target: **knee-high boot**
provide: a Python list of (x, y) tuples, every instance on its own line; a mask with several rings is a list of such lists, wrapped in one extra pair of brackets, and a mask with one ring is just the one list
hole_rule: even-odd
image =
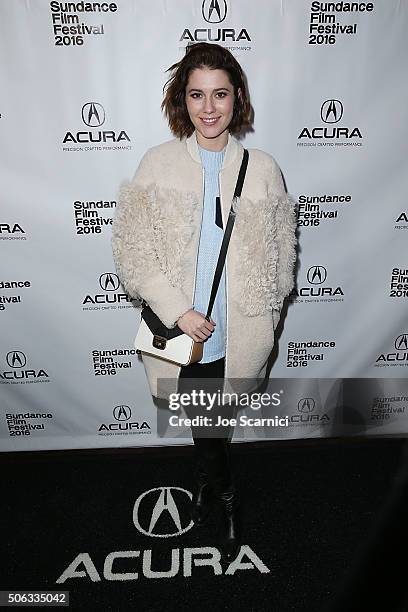
[(195, 524), (199, 526), (203, 525), (206, 521), (208, 517), (214, 501), (214, 485), (215, 479), (219, 474), (220, 467), (222, 466), (222, 456), (219, 455), (222, 450), (222, 440), (218, 439), (195, 437), (193, 434), (193, 438), (195, 449), (195, 489), (193, 495), (191, 507), (191, 517)]
[(229, 447), (229, 441), (223, 438), (224, 451), (226, 467), (214, 481), (214, 497), (219, 509), (218, 516), (218, 542), (221, 554), (222, 560), (227, 563), (233, 562), (240, 548), (241, 538), (241, 508), (239, 502), (236, 488), (230, 466)]

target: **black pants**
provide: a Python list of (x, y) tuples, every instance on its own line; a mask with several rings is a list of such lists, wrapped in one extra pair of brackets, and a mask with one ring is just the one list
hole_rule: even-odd
[[(222, 492), (229, 489), (233, 486), (229, 447), (233, 431), (231, 426), (213, 429), (214, 436), (211, 435), (211, 429), (205, 428), (206, 435), (203, 437), (203, 428), (191, 426), (195, 450), (197, 476), (208, 477), (216, 492)], [(201, 390), (214, 393), (222, 390), (225, 368), (225, 357), (213, 362), (207, 363), (196, 363), (186, 366), (182, 366), (180, 373), (178, 391), (190, 393), (193, 389), (197, 391)], [(192, 418), (198, 414), (209, 416), (215, 421), (219, 415), (230, 418), (234, 415), (234, 407), (230, 405), (224, 405), (219, 408), (215, 406), (209, 411), (203, 406), (197, 408), (185, 407), (187, 415)]]

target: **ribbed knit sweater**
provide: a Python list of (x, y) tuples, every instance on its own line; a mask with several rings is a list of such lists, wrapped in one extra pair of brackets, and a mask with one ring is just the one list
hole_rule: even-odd
[[(200, 155), (204, 170), (204, 192), (202, 221), (198, 253), (195, 291), (194, 298), (194, 309), (205, 315), (207, 311), (215, 269), (225, 228), (222, 227), (221, 210), (219, 198), (219, 172), (223, 162), (225, 151), (210, 151), (198, 145)], [(225, 265), (211, 315), (216, 324), (214, 331), (210, 337), (203, 343), (203, 357), (200, 363), (212, 362), (225, 356), (226, 328), (226, 302)]]

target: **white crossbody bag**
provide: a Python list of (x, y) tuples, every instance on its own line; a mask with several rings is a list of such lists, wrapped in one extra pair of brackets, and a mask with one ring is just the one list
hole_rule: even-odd
[[(200, 361), (203, 355), (203, 342), (196, 342), (181, 330), (177, 325), (173, 328), (167, 328), (147, 304), (143, 301), (140, 324), (134, 344), (137, 353), (145, 353), (183, 366)], [(248, 150), (244, 149), (243, 157), (237, 181), (229, 215), (221, 246), (213, 281), (207, 313), (205, 318), (209, 321), (219, 285), (224, 265), (228, 247), (235, 219), (237, 204), (241, 194), (247, 167), (249, 155)]]

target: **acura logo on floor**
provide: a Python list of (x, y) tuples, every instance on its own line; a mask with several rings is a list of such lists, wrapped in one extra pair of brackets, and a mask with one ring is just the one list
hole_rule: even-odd
[[(187, 517), (188, 503), (182, 503), (187, 497), (187, 502), (192, 499), (192, 494), (188, 491), (179, 487), (158, 487), (144, 492), (137, 499), (134, 506), (133, 515), (133, 522), (137, 529), (142, 533), (149, 536), (163, 538), (178, 536), (191, 529), (194, 523)], [(170, 518), (172, 530), (167, 532), (160, 532), (160, 518), (168, 526)], [(151, 516), (147, 520), (146, 528), (142, 527), (144, 508), (146, 513)], [(152, 507), (151, 513), (146, 509)], [(154, 505), (151, 505), (152, 497)], [(176, 497), (178, 504), (175, 502)]]
[[(90, 582), (111, 581), (133, 581), (143, 577), (149, 579), (163, 579), (192, 577), (194, 572), (199, 580), (201, 568), (203, 568), (206, 576), (212, 571), (214, 578), (224, 575), (234, 576), (238, 571), (248, 571), (256, 569), (261, 574), (271, 573), (269, 569), (252, 549), (250, 546), (243, 544), (236, 558), (224, 571), (220, 552), (215, 546), (183, 547), (180, 542), (177, 548), (169, 549), (162, 540), (160, 546), (143, 550), (117, 550), (108, 553), (100, 566), (99, 572), (89, 552), (79, 552), (54, 582), (60, 584), (72, 579), (84, 578)], [(174, 536), (180, 536), (193, 527), (189, 517), (189, 506), (192, 494), (187, 490), (177, 486), (161, 486), (142, 492), (136, 500), (133, 511), (133, 523), (142, 534), (154, 537), (168, 538)], [(124, 571), (124, 559), (128, 571)], [(116, 525), (118, 517), (114, 517)], [(106, 509), (106, 515), (111, 510)], [(98, 538), (94, 536), (96, 543)], [(171, 525), (171, 529), (166, 528)]]

